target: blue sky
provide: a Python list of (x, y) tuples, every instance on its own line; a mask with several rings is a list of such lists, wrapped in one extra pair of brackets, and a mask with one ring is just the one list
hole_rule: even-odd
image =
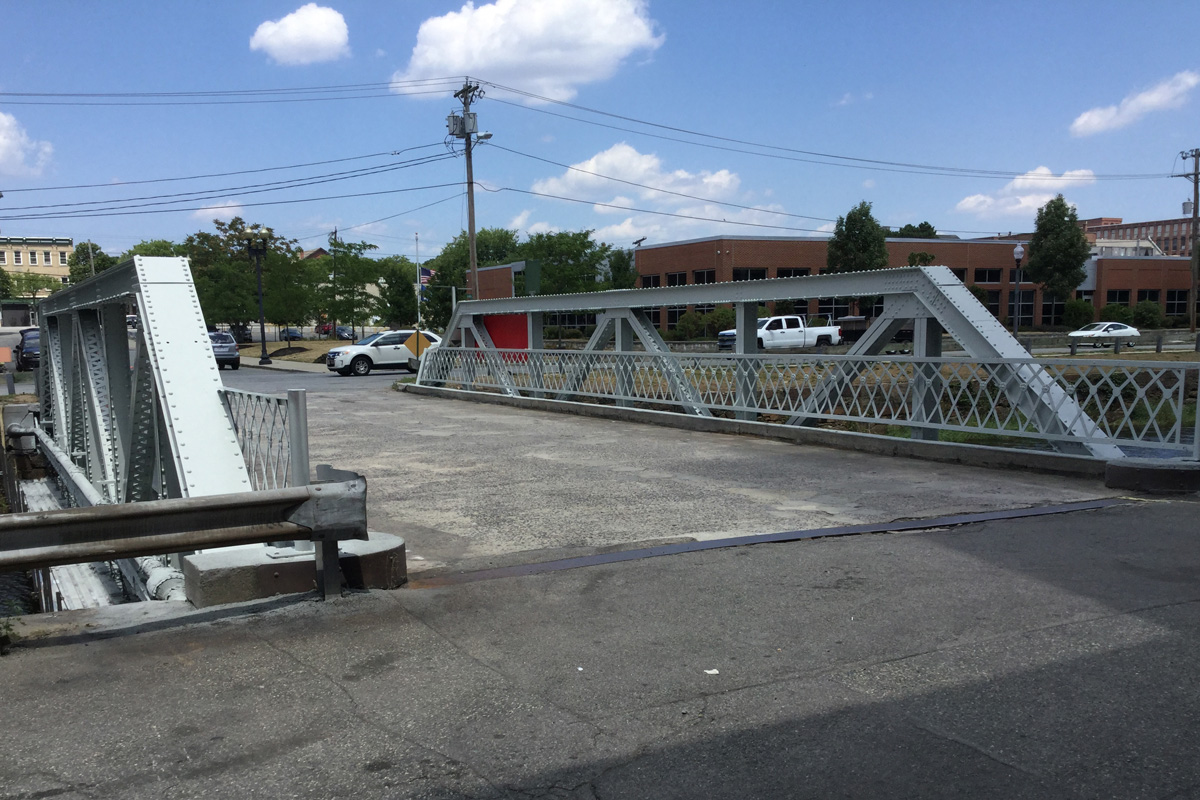
[(467, 225), (461, 143), (446, 139), (445, 117), (458, 105), (451, 95), (469, 74), (486, 92), (473, 108), (492, 139), (475, 150), (477, 225), (532, 232), (594, 228), (597, 238), (625, 248), (644, 236), (648, 245), (713, 235), (814, 235), (864, 199), (887, 226), (924, 221), (962, 236), (1031, 230), (1037, 207), (1060, 191), (1083, 217), (1112, 216), (1134, 221), (1176, 217), (1191, 191), (1177, 154), (1200, 145), (1200, 59), (1178, 43), (1200, 13), (1194, 2), (1088, 3), (865, 2), (809, 3), (604, 0), (498, 0), (492, 3), (430, 2), (73, 2), (0, 0), (0, 158), (0, 235), (91, 238), (115, 256), (142, 239), (181, 239), (235, 213), (316, 248), (336, 226), (345, 240), (371, 242), (386, 254), (430, 257)]

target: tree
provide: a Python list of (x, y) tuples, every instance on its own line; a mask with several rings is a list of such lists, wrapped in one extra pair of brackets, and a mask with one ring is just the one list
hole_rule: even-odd
[(10, 274), (13, 297), (34, 299), (43, 291), (51, 293), (62, 289), (63, 285), (59, 279), (33, 272), (18, 271)]
[(839, 273), (878, 270), (888, 266), (888, 255), (886, 245), (886, 231), (872, 215), (870, 203), (863, 201), (846, 215), (837, 219), (834, 232), (827, 249), (827, 266), (830, 272)]
[(1146, 300), (1138, 303), (1133, 309), (1132, 316), (1134, 325), (1143, 329), (1157, 329), (1165, 326), (1165, 314), (1162, 307), (1157, 301)]
[(630, 250), (614, 249), (609, 252), (607, 268), (608, 272), (608, 286), (613, 289), (627, 289), (636, 287), (638, 275), (636, 269), (634, 255)]
[(908, 255), (907, 262), (908, 266), (927, 266), (933, 264), (937, 257), (929, 252), (919, 251), (921, 252), (912, 252)]
[(102, 251), (99, 246), (87, 240), (76, 245), (72, 254), (68, 257), (69, 279), (71, 283), (76, 283), (108, 269), (116, 265), (118, 260)]
[(0, 268), (0, 299), (7, 299), (14, 297), (14, 288), (11, 276), (8, 272)]
[[(263, 239), (267, 245), (268, 257), (264, 259), (264, 280), (268, 268), (274, 261), (269, 255), (273, 253), (289, 261), (295, 260), (296, 242), (277, 235), (272, 229), (257, 223), (248, 225), (241, 217), (235, 217), (227, 223), (221, 220), (214, 220), (215, 233), (201, 231), (189, 236), (178, 250), (189, 258), (194, 283), (206, 322), (245, 323), (258, 318), (257, 282), (255, 265), (249, 251), (250, 239)], [(267, 302), (267, 292), (264, 287), (264, 308)]]
[(375, 285), (380, 276), (379, 264), (365, 255), (369, 250), (378, 249), (376, 245), (365, 242), (347, 242), (331, 237), (328, 246), (329, 255), (316, 260), (321, 265), (321, 273), (325, 279), (317, 293), (316, 308), (332, 321), (353, 325), (364, 325), (375, 310), (375, 297), (367, 288)]
[[(422, 265), (435, 272), (432, 284), (426, 288), (422, 309), (424, 320), (429, 326), (441, 329), (449, 322), (452, 310), (452, 287), (458, 288), (458, 300), (467, 299), (467, 275), (469, 264), (469, 240), (465, 230), (444, 247), (440, 254)], [(508, 263), (520, 258), (516, 231), (499, 228), (485, 228), (478, 231), (476, 236), (477, 262), (480, 266)]]
[(519, 247), (519, 256), (526, 260), (540, 260), (542, 265), (539, 295), (563, 294), (595, 291), (600, 288), (597, 281), (601, 266), (607, 259), (612, 246), (595, 242), (591, 237), (592, 230), (574, 232), (542, 233), (534, 234)]
[(1063, 324), (1072, 329), (1077, 329), (1096, 321), (1096, 313), (1092, 304), (1086, 300), (1074, 299), (1066, 302), (1064, 306), (1063, 319)]
[(925, 221), (917, 225), (907, 224), (900, 228), (894, 235), (897, 238), (911, 238), (934, 239), (939, 238), (936, 229), (929, 222)]
[(171, 257), (184, 256), (188, 255), (186, 245), (173, 243), (167, 240), (143, 240), (121, 255), (118, 261), (122, 263), (136, 256), (161, 257)]
[(987, 290), (975, 284), (971, 284), (967, 288), (975, 297), (980, 303), (986, 307), (989, 299)]
[(1115, 303), (1110, 303), (1101, 308), (1099, 315), (1100, 321), (1106, 321), (1121, 322), (1127, 324), (1132, 324), (1133, 318), (1133, 314), (1131, 309), (1127, 305)]
[(417, 265), (404, 256), (391, 256), (378, 260), (380, 274), (377, 313), (383, 323), (391, 327), (409, 326), (417, 323), (418, 303), (414, 286), (417, 282)]
[(1089, 257), (1091, 249), (1083, 230), (1079, 225), (1075, 207), (1067, 204), (1061, 193), (1038, 209), (1026, 272), (1030, 280), (1042, 286), (1045, 292), (1056, 298), (1068, 298), (1071, 293), (1086, 277), (1085, 264)]

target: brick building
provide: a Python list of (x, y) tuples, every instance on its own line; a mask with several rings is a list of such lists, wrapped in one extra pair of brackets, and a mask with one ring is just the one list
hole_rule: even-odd
[(1107, 218), (1103, 217), (1079, 221), (1085, 232), (1098, 240), (1109, 240), (1115, 242), (1128, 242), (1132, 240), (1150, 240), (1164, 255), (1190, 257), (1192, 244), (1189, 230), (1192, 222), (1191, 217), (1184, 217), (1152, 221), (1126, 223), (1120, 218)]
[[(826, 271), (827, 238), (742, 237), (713, 237), (666, 244), (643, 246), (634, 251), (640, 287), (667, 286), (816, 275)], [(1132, 306), (1145, 299), (1159, 302), (1168, 316), (1185, 316), (1190, 273), (1189, 260), (1180, 257), (1158, 256), (1115, 257), (1097, 256), (1087, 263), (1087, 280), (1075, 291), (1076, 298), (1088, 300), (1098, 309), (1111, 302)], [(1000, 319), (1010, 319), (1018, 296), (1013, 250), (1018, 240), (887, 239), (890, 266), (906, 266), (910, 253), (930, 253), (933, 264), (948, 266), (967, 286), (975, 285), (987, 292), (986, 306)], [(1050, 299), (1022, 273), (1019, 300), (1021, 326), (1049, 326), (1061, 324), (1064, 301)], [(847, 298), (826, 298), (808, 301), (807, 314), (836, 319), (854, 312)], [(651, 318), (665, 330), (672, 329), (687, 307), (651, 309)]]

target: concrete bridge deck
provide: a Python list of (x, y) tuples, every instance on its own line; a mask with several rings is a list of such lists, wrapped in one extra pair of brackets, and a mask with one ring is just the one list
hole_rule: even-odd
[(294, 598), (180, 614), (160, 603), (63, 614), (17, 624), (33, 641), (0, 661), (0, 695), (7, 745), (0, 763), (0, 798), (57, 797), (745, 798), (750, 797), (1200, 797), (1200, 762), (1194, 757), (1200, 702), (1194, 666), (1200, 656), (1200, 554), (1197, 498), (1125, 499), (1102, 509), (951, 527), (722, 549), (565, 570), (435, 585), (434, 580), (504, 563), (526, 563), (640, 544), (1025, 507), (1110, 497), (1099, 481), (964, 467), (397, 394), (382, 376), (347, 393), (313, 393), (309, 400), (313, 460), (358, 467), (368, 475), (371, 526), (409, 538), (414, 586), (352, 596), (323, 604)]

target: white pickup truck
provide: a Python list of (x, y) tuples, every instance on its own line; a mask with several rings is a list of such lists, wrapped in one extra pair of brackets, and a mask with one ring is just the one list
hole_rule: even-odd
[[(758, 319), (757, 342), (759, 351), (809, 347), (821, 345), (836, 345), (842, 343), (842, 335), (840, 326), (826, 326), (808, 327), (805, 317), (797, 315), (784, 315)], [(721, 331), (718, 335), (718, 350), (732, 350), (736, 340), (736, 329)]]

